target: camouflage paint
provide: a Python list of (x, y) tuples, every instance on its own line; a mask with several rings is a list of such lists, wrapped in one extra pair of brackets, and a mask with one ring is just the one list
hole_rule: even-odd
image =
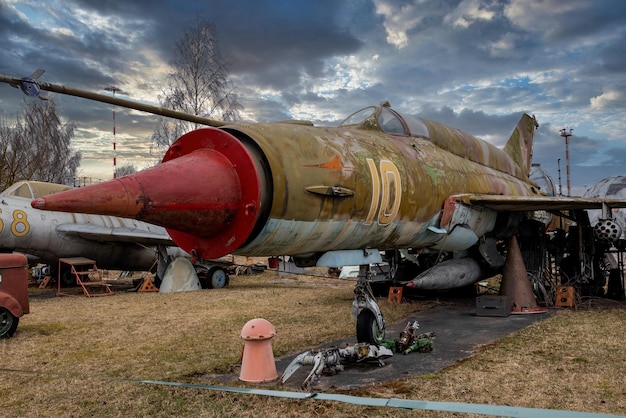
[[(463, 194), (500, 194), (510, 196), (537, 196), (538, 192), (517, 164), (520, 157), (513, 157), (491, 145), (457, 130), (429, 121), (411, 121), (419, 132), (418, 137), (406, 134), (407, 124), (387, 118), (382, 120), (395, 130), (406, 129), (404, 134), (382, 132), (375, 113), (358, 124), (336, 127), (315, 127), (308, 123), (237, 124), (195, 130), (179, 138), (167, 152), (161, 165), (112, 181), (47, 197), (35, 203), (51, 209), (87, 212), (132, 217), (166, 227), (174, 240), (184, 250), (201, 258), (216, 258), (231, 253), (252, 256), (272, 256), (287, 255), (307, 257), (333, 250), (419, 248), (436, 244), (441, 248), (464, 249), (476, 242), (479, 234), (487, 233), (494, 227), (496, 211), (473, 207), (453, 198), (446, 207), (446, 219), (440, 219), (447, 198)], [(377, 108), (385, 118), (394, 112), (388, 108)], [(518, 142), (523, 133), (512, 138)]]
[[(272, 196), (264, 198), (271, 206), (267, 220), (258, 235), (234, 253), (253, 255), (311, 254), (324, 251), (357, 248), (376, 248), (380, 249), (417, 247), (433, 243), (441, 238), (425, 230), (433, 224), (448, 197), (460, 193), (494, 193), (512, 195), (535, 195), (531, 184), (516, 177), (522, 173), (511, 157), (492, 145), (454, 129), (426, 120), (431, 138), (387, 134), (378, 129), (374, 121), (368, 119), (361, 127), (328, 128), (279, 123), (246, 125), (229, 125), (225, 130), (258, 146), (267, 160), (272, 180)], [(384, 167), (397, 169), (398, 178), (386, 171)], [(332, 189), (345, 191), (333, 195)], [(396, 196), (396, 184), (401, 194)]]

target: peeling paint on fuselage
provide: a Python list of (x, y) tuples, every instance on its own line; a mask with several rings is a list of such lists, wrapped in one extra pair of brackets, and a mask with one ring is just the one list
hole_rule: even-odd
[[(365, 129), (358, 127), (325, 128), (275, 123), (273, 124), (231, 125), (227, 129), (248, 137), (261, 149), (271, 171), (273, 195), (264, 199), (271, 207), (265, 224), (258, 234), (236, 252), (252, 255), (285, 254), (293, 255), (333, 250), (360, 248), (408, 248), (428, 245), (440, 238), (426, 230), (426, 226), (435, 225), (446, 197), (460, 193), (530, 195), (535, 194), (531, 183), (519, 179), (523, 176), (510, 157), (496, 147), (456, 130), (452, 131), (432, 123), (435, 139), (388, 134), (376, 129)], [(366, 218), (372, 207), (379, 213), (392, 207), (394, 199), (401, 200), (391, 223), (367, 225)], [(397, 168), (401, 182), (401, 196), (393, 195), (393, 178), (367, 164), (370, 159), (376, 167), (385, 160)], [(311, 186), (341, 187), (355, 192), (350, 196), (326, 196), (304, 191)], [(376, 187), (391, 189), (376, 192)]]

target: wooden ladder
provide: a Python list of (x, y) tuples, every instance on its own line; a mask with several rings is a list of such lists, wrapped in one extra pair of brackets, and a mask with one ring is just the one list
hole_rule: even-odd
[[(58, 290), (57, 295), (61, 294), (60, 288), (61, 280), (61, 264), (65, 264), (69, 265), (71, 274), (75, 277), (77, 285), (81, 286), (82, 289), (85, 296), (89, 297), (96, 296), (105, 296), (114, 294), (110, 287), (102, 278), (102, 273), (98, 269), (94, 260), (92, 260), (82, 257), (74, 257), (72, 258), (63, 258), (59, 259), (58, 280)], [(93, 292), (96, 289), (101, 290), (98, 292)], [(91, 294), (88, 289), (92, 289)]]

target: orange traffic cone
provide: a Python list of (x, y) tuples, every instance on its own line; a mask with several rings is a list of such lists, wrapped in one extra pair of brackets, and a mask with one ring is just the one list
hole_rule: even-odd
[(241, 336), (244, 341), (244, 345), (242, 355), (242, 362), (239, 379), (246, 382), (257, 383), (270, 382), (276, 380), (278, 377), (271, 344), (271, 340), (276, 334), (274, 326), (267, 320), (260, 318), (256, 318), (247, 322), (244, 326), (241, 332)]
[(500, 289), (500, 295), (508, 297), (512, 302), (512, 307), (511, 314), (545, 313), (547, 309), (538, 306), (531, 286), (516, 237), (512, 236), (509, 242), (507, 255), (502, 275), (502, 279)]

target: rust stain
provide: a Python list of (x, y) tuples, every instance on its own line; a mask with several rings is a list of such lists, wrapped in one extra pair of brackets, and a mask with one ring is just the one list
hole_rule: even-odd
[(454, 196), (449, 196), (445, 201), (442, 212), (440, 220), (440, 227), (444, 227), (449, 224), (452, 219), (455, 209), (457, 201)]

